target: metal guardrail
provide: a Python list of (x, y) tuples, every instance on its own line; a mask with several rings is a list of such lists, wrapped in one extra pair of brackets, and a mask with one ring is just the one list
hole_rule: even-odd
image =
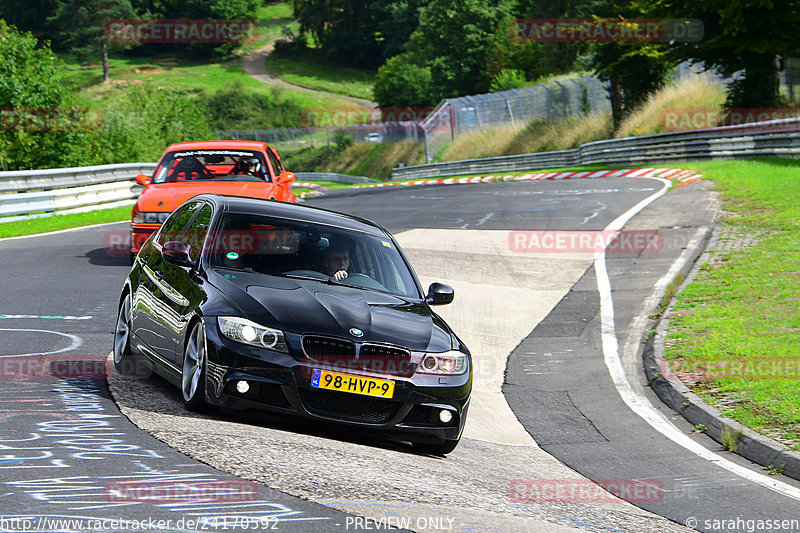
[(577, 149), (506, 156), (402, 167), (392, 169), (392, 179), (414, 179), (499, 172), (512, 172), (541, 169), (578, 166), (599, 163), (613, 165), (647, 165), (669, 163), (681, 160), (695, 160), (728, 159), (775, 156), (784, 157), (800, 157), (800, 118), (786, 119), (706, 129), (600, 141), (583, 144)]
[(138, 194), (133, 179), (137, 174), (151, 174), (156, 166), (154, 163), (132, 163), (128, 164), (106, 165), (73, 168), (0, 172), (0, 218), (0, 223), (27, 218), (34, 213), (75, 212), (90, 208), (113, 207), (127, 203), (132, 203)]
[(129, 180), (138, 174), (151, 174), (155, 167), (155, 163), (129, 163), (123, 164), (104, 165), (69, 168), (0, 172), (0, 192), (21, 192), (39, 189), (52, 189)]
[(359, 176), (355, 176), (336, 173), (299, 172), (295, 172), (296, 180), (321, 181), (329, 181), (347, 183), (372, 183), (378, 181), (369, 177)]
[[(132, 180), (138, 174), (152, 175), (156, 163), (131, 163), (125, 164), (70, 168), (0, 172), (0, 223), (41, 216), (41, 214), (66, 213), (132, 204), (142, 188)], [(295, 177), (302, 180), (317, 181), (335, 181), (351, 183), (370, 183), (376, 181), (366, 177), (329, 173), (298, 172)]]

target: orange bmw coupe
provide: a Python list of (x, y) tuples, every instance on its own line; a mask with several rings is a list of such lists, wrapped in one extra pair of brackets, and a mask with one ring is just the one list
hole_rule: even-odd
[(295, 202), (292, 186), (295, 177), (293, 173), (285, 170), (276, 151), (266, 143), (250, 141), (198, 141), (173, 144), (166, 149), (154, 171), (152, 176), (138, 175), (134, 181), (145, 186), (132, 210), (131, 247), (131, 257), (135, 256), (147, 240), (176, 208), (192, 197), (205, 193)]

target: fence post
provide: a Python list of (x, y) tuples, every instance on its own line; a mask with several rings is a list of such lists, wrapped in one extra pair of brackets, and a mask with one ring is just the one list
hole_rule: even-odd
[(547, 118), (549, 119), (551, 115), (552, 111), (552, 97), (550, 89), (544, 84), (541, 84), (542, 89), (545, 91), (546, 96), (546, 100)]
[(510, 102), (508, 98), (504, 96), (503, 99), (504, 97), (505, 104), (512, 123), (512, 127), (516, 127), (515, 119), (511, 107)]
[(560, 87), (562, 94), (562, 100), (563, 118), (567, 118), (568, 114), (567, 107), (567, 91), (564, 85), (557, 81), (553, 82)]

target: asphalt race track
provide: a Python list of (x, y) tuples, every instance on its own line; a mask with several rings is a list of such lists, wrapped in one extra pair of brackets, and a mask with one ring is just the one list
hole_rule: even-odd
[[(438, 279), (456, 289), (455, 303), (438, 309), (473, 351), (476, 375), (473, 403), (461, 445), (446, 458), (414, 454), (405, 443), (274, 419), (242, 419), (215, 413), (201, 416), (183, 410), (178, 391), (159, 379), (135, 380), (112, 375), (105, 379), (62, 380), (23, 374), (22, 362), (43, 353), (59, 359), (83, 359), (100, 365), (110, 349), (120, 287), (128, 268), (126, 255), (105, 249), (126, 223), (25, 238), (0, 240), (0, 485), (0, 531), (51, 530), (112, 531), (139, 524), (142, 530), (203, 531), (213, 530), (350, 531), (396, 527), (424, 531), (689, 531), (683, 524), (705, 531), (749, 531), (751, 521), (769, 520), (772, 531), (800, 530), (800, 483), (768, 475), (692, 429), (649, 392), (637, 354), (648, 297), (677, 260), (704, 242), (713, 221), (713, 204), (702, 182), (665, 193), (663, 181), (639, 177), (522, 183), (493, 183), (336, 192), (308, 204), (348, 212), (379, 222), (396, 235), (424, 283)], [(627, 213), (626, 229), (658, 234), (660, 245), (640, 254), (621, 249), (598, 258), (587, 250), (537, 248), (531, 236), (607, 228)], [(168, 483), (176, 480), (219, 489), (211, 504), (115, 498), (113, 488), (129, 483)], [(593, 489), (588, 477), (608, 487), (646, 488), (640, 495), (623, 492), (633, 504)], [(248, 487), (247, 501), (231, 501), (222, 489)], [(54, 525), (59, 516), (85, 520), (79, 525)], [(554, 498), (545, 488), (573, 489)]]

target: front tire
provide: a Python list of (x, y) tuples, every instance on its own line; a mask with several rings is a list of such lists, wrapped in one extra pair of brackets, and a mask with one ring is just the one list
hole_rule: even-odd
[(118, 374), (128, 376), (139, 378), (146, 378), (150, 376), (152, 371), (145, 361), (140, 357), (133, 353), (131, 348), (132, 326), (132, 301), (130, 293), (126, 293), (119, 309), (114, 335), (113, 350), (112, 349), (113, 356), (114, 368)]
[(114, 334), (113, 353), (114, 366), (117, 372), (124, 375), (131, 375), (131, 364), (133, 356), (130, 343), (131, 333), (131, 300), (130, 293), (126, 293), (122, 303), (120, 306)]
[(204, 409), (205, 405), (206, 357), (206, 342), (203, 322), (199, 321), (193, 326), (184, 351), (181, 386), (185, 407), (192, 411), (200, 411)]

